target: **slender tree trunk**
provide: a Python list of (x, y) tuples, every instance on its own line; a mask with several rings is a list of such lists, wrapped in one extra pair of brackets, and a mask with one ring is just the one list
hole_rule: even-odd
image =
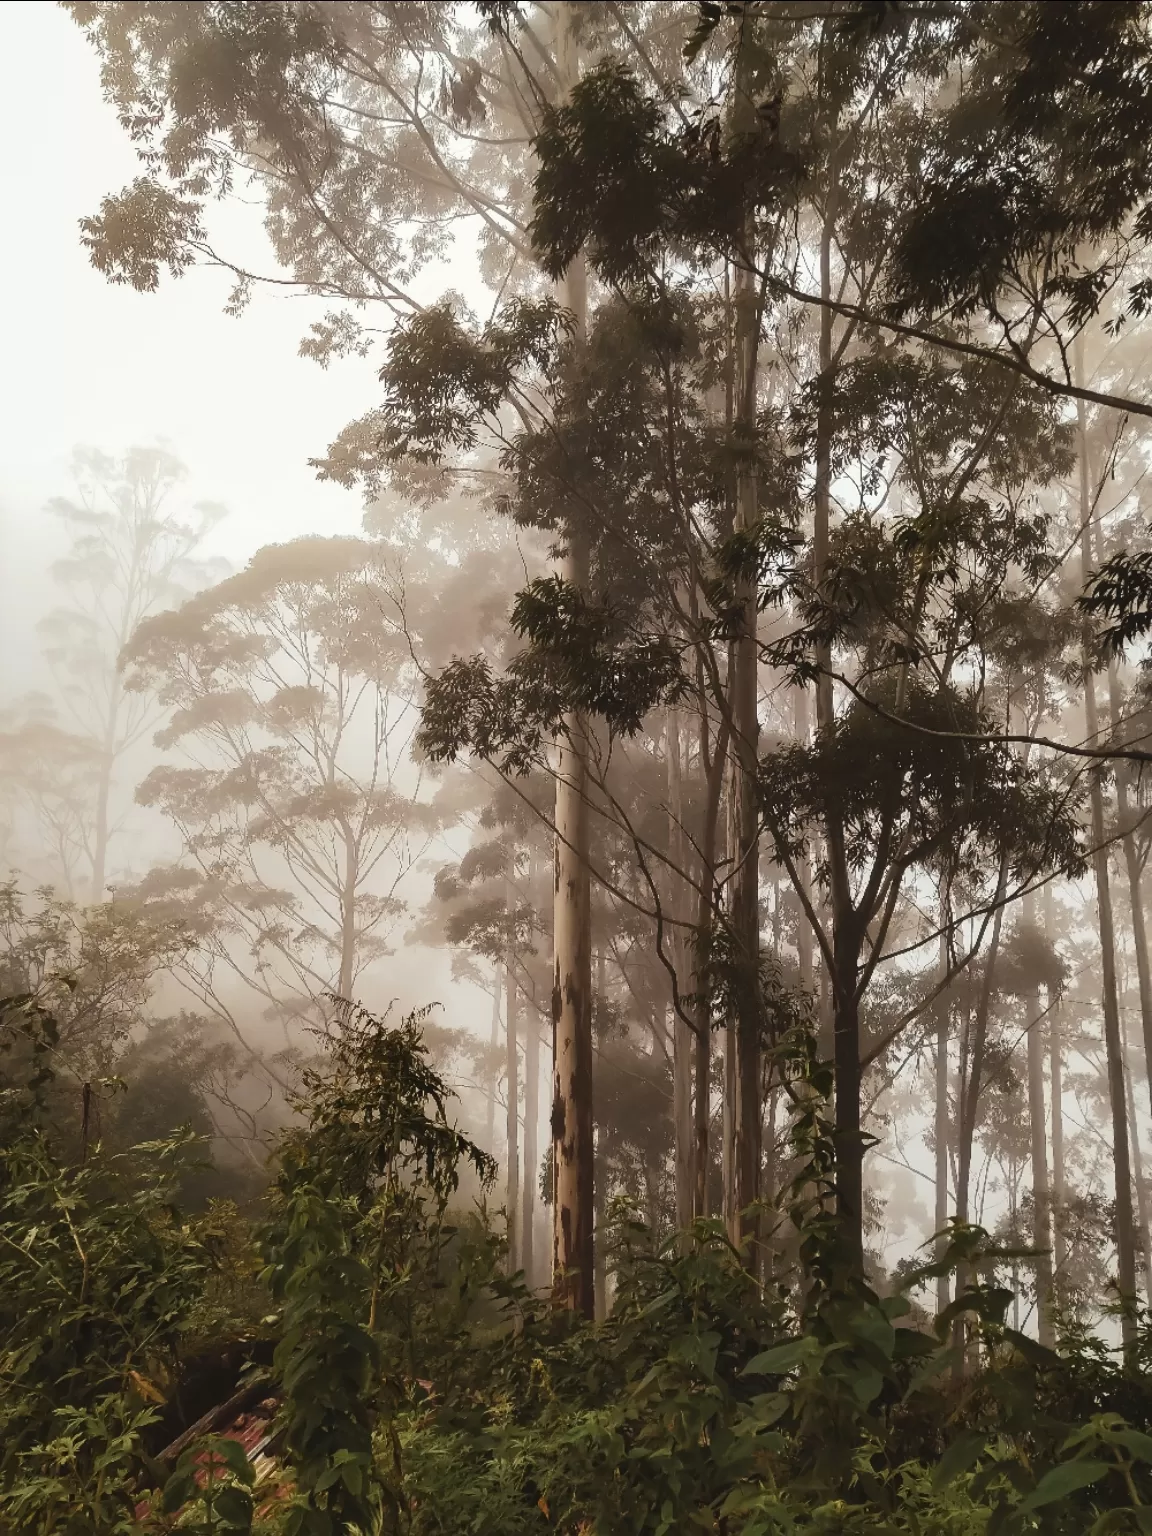
[(598, 1237), (595, 1250), (594, 1277), (594, 1316), (601, 1321), (607, 1316), (607, 1258), (604, 1234), (606, 1219), (606, 1191), (607, 1181), (605, 1173), (606, 1150), (602, 1131), (597, 1136), (597, 1147), (602, 1175), (597, 1179), (595, 1187), (595, 1220)]
[(736, 1095), (736, 1056), (734, 1023), (730, 1020), (725, 1028), (723, 1038), (723, 1093), (721, 1111), (722, 1150), (721, 1163), (723, 1219), (730, 1239), (736, 1243), (739, 1238), (739, 1230), (735, 1175), (735, 1121), (734, 1106)]
[(859, 944), (855, 936), (855, 923), (841, 921), (834, 930), (833, 1057), (835, 1087), (834, 1130), (836, 1153), (835, 1187), (838, 1225), (844, 1258), (854, 1272), (863, 1276), (864, 1217), (863, 1184), (864, 1143), (861, 1113), (862, 1083), (858, 990)]
[(1131, 1133), (1133, 1166), (1144, 1273), (1145, 1293), (1146, 1301), (1152, 1302), (1152, 1232), (1149, 1225), (1152, 1221), (1144, 1172), (1143, 1154), (1136, 1108), (1127, 1031), (1122, 1022), (1122, 1041), (1125, 1065), (1126, 1102)]
[(93, 906), (105, 900), (107, 875), (106, 871), (109, 836), (109, 813), (112, 777), (113, 759), (111, 748), (107, 744), (101, 755), (101, 767), (97, 785), (90, 899)]
[[(676, 1218), (677, 1229), (684, 1233), (692, 1224), (694, 1194), (692, 1094), (693, 1031), (689, 1020), (683, 1016), (687, 1009), (685, 994), (688, 984), (680, 900), (672, 903), (672, 957), (680, 998), (678, 1007), (674, 1005), (672, 1024), (673, 1048), (673, 1100)], [(667, 762), (669, 779), (670, 853), (674, 868), (671, 884), (678, 899), (684, 889), (685, 843), (683, 832), (683, 804), (680, 718), (673, 709), (667, 719)]]
[[(806, 911), (797, 894), (797, 955), (800, 987), (805, 991), (812, 990), (814, 977), (813, 956), (813, 933)], [(806, 688), (798, 688), (795, 693), (794, 704), (794, 726), (797, 742), (806, 749), (810, 744), (811, 730), (809, 700)], [(811, 861), (806, 851), (796, 865), (804, 895), (811, 899)]]
[[(981, 992), (975, 1016), (971, 1024), (971, 1037), (966, 1055), (967, 1073), (961, 1080), (957, 1165), (956, 1218), (963, 1223), (970, 1222), (971, 1166), (992, 998), (992, 992), (1000, 942), (1003, 912), (1002, 900), (1005, 883), (1005, 872), (1002, 868), (996, 891), (997, 903)], [(961, 1296), (968, 1286), (971, 1278), (969, 1265), (960, 1264), (956, 1276), (956, 1296)], [(967, 1328), (963, 1319), (957, 1319), (954, 1335), (957, 1345), (962, 1347), (967, 1336)], [(962, 1374), (964, 1366), (960, 1359), (955, 1370), (956, 1375)]]
[[(1067, 1259), (1067, 1246), (1064, 1227), (1064, 1206), (1066, 1192), (1063, 1123), (1062, 1030), (1061, 1006), (1057, 995), (1050, 989), (1048, 995), (1049, 1073), (1051, 1088), (1051, 1120), (1052, 1168), (1051, 1199), (1055, 1265), (1054, 1278), (1054, 1297), (1058, 1303), (1061, 1280), (1066, 1273)], [(1054, 922), (1051, 885), (1044, 886), (1044, 931), (1049, 944), (1054, 944)]]
[(540, 1018), (532, 1009), (526, 1023), (524, 1061), (524, 1146), (522, 1166), (522, 1216), (520, 1234), (520, 1265), (530, 1286), (536, 1285), (535, 1225), (539, 1154), (540, 1078)]
[[(1142, 1042), (1148, 1078), (1148, 1092), (1152, 1098), (1152, 981), (1142, 891), (1140, 857), (1131, 827), (1132, 819), (1129, 792), (1129, 765), (1116, 763), (1117, 814), (1120, 825), (1124, 830), (1122, 841), (1128, 883), (1134, 954), (1138, 979)], [(1108, 668), (1109, 711), (1111, 724), (1115, 729), (1122, 720), (1122, 706), (1116, 666), (1113, 661)]]
[[(862, 936), (854, 907), (842, 824), (834, 814), (827, 818), (825, 834), (832, 922), (833, 972), (828, 979), (832, 1017), (835, 1096), (834, 1119), (837, 1218), (844, 1259), (859, 1274), (863, 1275), (863, 1160), (858, 975)], [(823, 589), (829, 562), (834, 408), (833, 312), (827, 303), (820, 308), (814, 479), (813, 577), (817, 592)], [(836, 729), (831, 643), (823, 640), (817, 644), (816, 721), (818, 732), (829, 735)], [(832, 300), (831, 252), (837, 214), (838, 195), (834, 176), (828, 194), (820, 241), (820, 291), (823, 298)]]
[(691, 980), (695, 1062), (694, 1079), (693, 1128), (694, 1214), (702, 1219), (709, 1215), (709, 1197), (712, 1043), (711, 999), (705, 971), (716, 898), (716, 852), (726, 756), (726, 727), (720, 726), (714, 750), (709, 756), (709, 719), (702, 709), (700, 727), (701, 761), (709, 764), (703, 827), (700, 840), (700, 869)]
[(495, 975), (493, 990), (493, 1004), (490, 1028), (490, 1062), (487, 1085), (487, 1101), (486, 1146), (490, 1152), (494, 1149), (496, 1104), (498, 1077), (497, 1064), (497, 1055), (501, 1012), (502, 974), (498, 968)]
[[(1116, 968), (1116, 952), (1101, 777), (1097, 772), (1090, 773), (1091, 830), (1100, 935), (1104, 1025), (1109, 1100), (1111, 1109), (1116, 1206), (1118, 1281), (1123, 1307), (1121, 1322), (1125, 1353), (1130, 1357), (1136, 1341), (1135, 1317), (1132, 1308), (1136, 1293), (1135, 1245), (1130, 1154)], [(1091, 565), (1090, 524), (1092, 510), (1084, 402), (1078, 400), (1082, 581), (1086, 583)], [(1099, 724), (1094, 675), (1091, 669), (1089, 634), (1085, 629), (1083, 655), (1086, 733), (1090, 745), (1099, 741)]]
[[(943, 1234), (947, 1226), (949, 1206), (949, 1157), (951, 1133), (949, 1105), (949, 1040), (950, 1008), (948, 992), (944, 991), (938, 1000), (935, 1070), (935, 1104), (934, 1127), (935, 1155), (935, 1233)], [(937, 1277), (937, 1312), (943, 1312), (950, 1303), (949, 1275), (945, 1274)], [(942, 933), (940, 939), (940, 957), (941, 975), (947, 974), (949, 956), (947, 935)], [(942, 1258), (947, 1244), (946, 1236), (937, 1236), (936, 1258)]]
[[(760, 1004), (759, 997), (759, 810), (757, 798), (759, 722), (758, 717), (757, 591), (754, 577), (742, 575), (737, 579), (735, 597), (740, 619), (732, 651), (731, 708), (735, 778), (733, 793), (735, 867), (732, 876), (730, 908), (736, 967), (734, 1154), (735, 1237), (752, 1240), (756, 1226), (751, 1209), (758, 1199), (761, 1144)], [(736, 463), (736, 533), (752, 534), (758, 520), (758, 484), (756, 452), (759, 333), (759, 296), (755, 263), (756, 227), (751, 203), (743, 219), (743, 259), (737, 262), (733, 282), (734, 353), (736, 390), (733, 447)], [(755, 132), (757, 123), (753, 91), (753, 51), (746, 41), (738, 53), (732, 117), (733, 137), (740, 139)]]
[[(553, 1074), (551, 1129), (553, 1148), (553, 1283), (557, 1305), (592, 1317), (594, 1309), (594, 1169), (592, 1067), (591, 960), (588, 789), (589, 721), (572, 711), (564, 717), (558, 748), (554, 901)], [(590, 550), (579, 513), (573, 512), (566, 529), (567, 551), (561, 574), (583, 592), (589, 586)], [(574, 347), (583, 347), (587, 331), (587, 272), (583, 254), (575, 258), (563, 281), (563, 302), (575, 317)], [(557, 64), (562, 90), (568, 91), (578, 78), (575, 9), (566, 5), (559, 13)]]
[[(763, 1167), (763, 1198), (765, 1205), (770, 1210), (774, 1207), (777, 1196), (778, 1173), (777, 1130), (778, 1110), (780, 1098), (780, 1088), (774, 1081), (767, 1091), (768, 1109)], [(774, 1252), (768, 1241), (762, 1243), (763, 1268), (761, 1278), (764, 1284), (771, 1279), (774, 1266)]]
[[(518, 998), (515, 974), (515, 952), (513, 940), (510, 935), (505, 967), (506, 1027), (506, 1071), (507, 1112), (506, 1121), (507, 1172), (507, 1226), (509, 1271), (513, 1272), (520, 1267), (518, 1222), (520, 1198), (518, 1016)], [(513, 893), (509, 882), (507, 897), (509, 912), (513, 910)]]
[[(1051, 1348), (1056, 1343), (1052, 1311), (1053, 1293), (1051, 1203), (1048, 1171), (1044, 1077), (1044, 1055), (1038, 989), (1029, 998), (1026, 1005), (1031, 1016), (1027, 1034), (1027, 1061), (1031, 1167), (1033, 1198), (1033, 1245), (1037, 1251), (1036, 1276), (1038, 1337), (1041, 1344)], [(1035, 897), (1031, 892), (1025, 898), (1024, 910), (1025, 922), (1035, 928)]]
[(351, 1001), (355, 983), (355, 969), (357, 942), (356, 920), (357, 892), (359, 873), (357, 852), (354, 835), (350, 826), (344, 826), (343, 833), (345, 848), (345, 867), (340, 900), (341, 948), (338, 993), (341, 998)]
[(693, 1159), (694, 1183), (693, 1206), (695, 1216), (703, 1219), (709, 1215), (709, 1197), (712, 1042), (711, 1008), (701, 961), (708, 943), (712, 920), (712, 905), (715, 894), (715, 815), (709, 838), (707, 829), (701, 860), (702, 868), (693, 975), (693, 1014), (695, 1026), (694, 1042)]

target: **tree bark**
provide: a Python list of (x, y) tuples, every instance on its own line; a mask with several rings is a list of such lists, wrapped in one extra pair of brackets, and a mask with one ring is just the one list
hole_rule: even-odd
[(540, 1074), (540, 1018), (529, 1005), (531, 1015), (526, 1022), (524, 1057), (524, 1119), (522, 1173), (522, 1216), (519, 1236), (520, 1244), (520, 1265), (530, 1286), (536, 1285), (535, 1225), (539, 1154)]
[[(1116, 951), (1101, 777), (1098, 772), (1090, 773), (1091, 830), (1100, 937), (1105, 1048), (1112, 1129), (1116, 1208), (1118, 1283), (1122, 1305), (1121, 1324), (1125, 1355), (1131, 1357), (1136, 1341), (1136, 1323), (1133, 1307), (1136, 1295), (1135, 1242), (1129, 1136), (1116, 969)], [(1093, 513), (1084, 402), (1077, 402), (1079, 460), (1082, 582), (1086, 583), (1091, 566), (1090, 520)], [(1100, 738), (1094, 674), (1091, 669), (1090, 634), (1085, 626), (1082, 651), (1087, 742), (1095, 745)], [(1077, 368), (1082, 371), (1082, 343), (1077, 352)]]
[[(938, 1000), (935, 1064), (935, 1102), (934, 1125), (935, 1157), (935, 1233), (943, 1234), (947, 1226), (949, 1206), (949, 1159), (951, 1130), (949, 1104), (949, 1061), (950, 1007), (947, 989)], [(937, 1277), (937, 1312), (943, 1312), (950, 1303), (949, 1275), (944, 1274)], [(949, 960), (947, 935), (942, 933), (940, 939), (940, 964), (942, 976), (947, 974)], [(942, 1258), (948, 1238), (938, 1235), (936, 1245), (936, 1259)]]
[(355, 984), (357, 939), (356, 922), (357, 889), (359, 878), (359, 863), (355, 835), (350, 825), (342, 820), (341, 834), (344, 840), (345, 866), (340, 898), (341, 950), (339, 977), (337, 991), (341, 998), (351, 1000)]
[[(1048, 1171), (1044, 1077), (1044, 1057), (1038, 988), (1026, 1002), (1030, 1017), (1026, 1041), (1033, 1209), (1033, 1246), (1037, 1251), (1036, 1268), (1037, 1316), (1038, 1337), (1041, 1344), (1051, 1348), (1056, 1343), (1052, 1308), (1053, 1290), (1051, 1202)], [(1035, 897), (1031, 892), (1025, 898), (1024, 909), (1025, 921), (1035, 928)]]
[(494, 1151), (496, 1106), (498, 1080), (497, 1061), (501, 1009), (502, 979), (501, 971), (498, 967), (495, 974), (493, 988), (493, 1006), (490, 1027), (490, 1062), (487, 1085), (486, 1147), (490, 1152)]
[[(862, 935), (854, 906), (842, 824), (833, 813), (826, 819), (825, 836), (832, 924), (832, 974), (826, 979), (832, 1014), (837, 1219), (844, 1260), (858, 1275), (863, 1275), (863, 1233), (861, 1089), (858, 976)], [(828, 567), (830, 540), (834, 385), (833, 312), (827, 303), (820, 309), (819, 326), (814, 488), (813, 579), (818, 594), (823, 591)], [(823, 639), (816, 645), (816, 723), (818, 732), (828, 736), (836, 729), (831, 643)], [(837, 212), (838, 192), (832, 172), (822, 224), (819, 255), (821, 297), (832, 299), (831, 252)]]
[[(672, 1022), (674, 1153), (677, 1228), (681, 1233), (691, 1227), (694, 1195), (692, 1093), (693, 1031), (690, 1022), (683, 1015), (687, 1008), (685, 994), (688, 983), (679, 899), (672, 902), (672, 958), (679, 998), (678, 1007), (674, 1000)], [(678, 899), (684, 888), (685, 839), (683, 833), (683, 804), (680, 718), (676, 710), (669, 710), (667, 724), (667, 762), (669, 785), (670, 836), (669, 843), (673, 869), (671, 885)]]
[[(520, 1267), (518, 1259), (518, 1224), (520, 1193), (519, 1136), (518, 1002), (514, 942), (510, 933), (505, 964), (506, 1065), (505, 1070), (507, 1106), (506, 1124), (507, 1175), (507, 1231), (509, 1272), (513, 1272)], [(514, 899), (510, 881), (507, 890), (507, 909), (510, 915), (514, 912)]]
[(722, 723), (709, 761), (710, 726), (706, 710), (702, 710), (700, 726), (701, 762), (709, 762), (704, 821), (700, 842), (700, 868), (691, 982), (695, 1064), (694, 1075), (693, 1129), (694, 1215), (703, 1219), (709, 1215), (709, 1196), (712, 1051), (712, 1013), (705, 964), (713, 922), (716, 897), (716, 851), (727, 748), (727, 729)]
[(104, 900), (107, 875), (106, 871), (109, 836), (109, 810), (114, 756), (111, 742), (106, 742), (101, 754), (101, 765), (97, 788), (90, 896), (91, 904), (96, 905)]
[[(592, 1091), (591, 964), (588, 790), (589, 722), (581, 715), (570, 711), (564, 718), (558, 746), (554, 899), (553, 1074), (551, 1125), (553, 1148), (553, 1287), (557, 1306), (594, 1316), (594, 1159)], [(590, 571), (589, 539), (576, 510), (568, 518), (562, 576), (577, 588), (587, 591)], [(563, 301), (575, 318), (574, 347), (583, 347), (587, 332), (587, 272), (583, 254), (574, 260), (563, 280)], [(574, 7), (564, 6), (558, 18), (557, 70), (563, 92), (579, 79)]]
[[(1063, 1125), (1062, 1028), (1061, 1010), (1058, 994), (1048, 989), (1049, 1074), (1051, 1087), (1051, 1136), (1052, 1156), (1051, 1211), (1054, 1240), (1054, 1298), (1058, 1304), (1061, 1278), (1066, 1271), (1067, 1247), (1064, 1232), (1065, 1170)], [(1044, 886), (1044, 933), (1049, 944), (1054, 944), (1054, 920), (1051, 883)]]
[(1125, 1068), (1126, 1103), (1131, 1132), (1133, 1169), (1143, 1261), (1146, 1300), (1152, 1298), (1152, 1215), (1150, 1211), (1136, 1107), (1127, 1030), (1122, 1021), (1122, 1040)]
[[(760, 822), (757, 792), (759, 726), (758, 713), (757, 591), (754, 576), (740, 574), (734, 593), (739, 619), (733, 646), (730, 709), (732, 718), (734, 847), (730, 908), (735, 963), (734, 1100), (733, 1111), (734, 1239), (749, 1242), (748, 1262), (754, 1262), (750, 1244), (756, 1228), (752, 1208), (758, 1200), (761, 1151), (759, 865)], [(758, 519), (758, 483), (756, 449), (759, 334), (759, 301), (755, 259), (756, 227), (750, 201), (743, 216), (741, 259), (736, 264), (733, 283), (734, 354), (736, 388), (732, 446), (736, 463), (736, 533), (751, 534)], [(739, 48), (732, 113), (732, 137), (741, 139), (756, 131), (752, 49), (745, 43)]]
[[(967, 1223), (971, 1220), (970, 1201), (971, 1166), (991, 1006), (994, 975), (999, 950), (1003, 912), (1002, 900), (1006, 876), (1002, 867), (996, 894), (997, 903), (981, 992), (966, 1053), (967, 1071), (961, 1078), (959, 1100), (957, 1162), (956, 1215), (959, 1222)], [(967, 1288), (971, 1277), (969, 1266), (961, 1263), (957, 1268), (955, 1290), (959, 1298)], [(967, 1334), (966, 1322), (961, 1318), (956, 1321), (953, 1337), (962, 1350)], [(953, 1372), (958, 1376), (964, 1371), (963, 1354)]]
[[(1138, 983), (1143, 1046), (1148, 1077), (1148, 1092), (1152, 1099), (1152, 977), (1142, 896), (1140, 857), (1131, 828), (1131, 805), (1129, 797), (1130, 765), (1118, 761), (1116, 768), (1117, 814), (1120, 825), (1124, 829), (1122, 841), (1129, 891), (1131, 924)], [(1110, 661), (1107, 674), (1108, 684), (1110, 724), (1116, 729), (1122, 718), (1122, 705), (1116, 666)]]

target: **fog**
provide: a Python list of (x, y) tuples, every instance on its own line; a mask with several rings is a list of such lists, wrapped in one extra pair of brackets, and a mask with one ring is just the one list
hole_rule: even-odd
[[(0, 7), (0, 119), (11, 231), (0, 247), (5, 385), (0, 461), (0, 1128), (12, 1174), (9, 1250), (31, 1253), (22, 1173), (35, 1143), (60, 1190), (126, 1175), (151, 1232), (201, 1232), (226, 1255), (195, 1303), (233, 1350), (216, 1385), (262, 1370), (298, 1454), (298, 1493), (315, 1515), (339, 1478), (292, 1415), (294, 1361), (338, 1317), (377, 1365), (351, 1410), (369, 1502), (316, 1529), (386, 1531), (383, 1511), (440, 1508), (371, 1450), (439, 1431), (441, 1362), (512, 1336), (508, 1415), (527, 1433), (559, 1309), (581, 1360), (547, 1411), (580, 1419), (599, 1370), (628, 1455), (723, 1398), (666, 1456), (756, 1440), (749, 1469), (688, 1495), (707, 1528), (766, 1509), (770, 1423), (798, 1468), (810, 1453), (806, 1381), (860, 1465), (812, 1474), (823, 1496), (871, 1501), (866, 1443), (927, 1500), (931, 1460), (1029, 1368), (1014, 1457), (1042, 1418), (1081, 1456), (1068, 1400), (1126, 1413), (1152, 1339), (1152, 964), (1146, 920), (1152, 726), (1151, 6), (604, 3), (22, 3)], [(590, 1533), (677, 1528), (681, 1484), (603, 1513), (595, 1487), (550, 1492), (539, 1444), (507, 1507)], [(187, 1433), (191, 1322), (162, 1359), (108, 1367)], [(1021, 1532), (1044, 1503), (1032, 1464), (994, 1494)], [(1152, 1444), (1101, 1425), (1127, 1490)], [(365, 1293), (308, 1292), (337, 1252)], [(756, 1374), (784, 1382), (761, 1424), (746, 1381)], [(207, 1163), (160, 1178), (188, 1131)], [(488, 1434), (487, 1380), (460, 1389)], [(949, 1390), (908, 1376), (923, 1355)]]

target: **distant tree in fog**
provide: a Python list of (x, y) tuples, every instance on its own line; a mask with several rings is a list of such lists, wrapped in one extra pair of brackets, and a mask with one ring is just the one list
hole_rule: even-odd
[(224, 563), (199, 554), (204, 539), (225, 513), (211, 502), (177, 509), (172, 497), (187, 474), (182, 462), (162, 447), (131, 447), (118, 459), (95, 449), (78, 449), (73, 456), (74, 495), (52, 499), (47, 510), (64, 525), (69, 550), (51, 569), (66, 598), (40, 622), (40, 634), (59, 689), (59, 710), (47, 712), (39, 701), (29, 701), (3, 742), (11, 786), (24, 796), (69, 888), (86, 876), (90, 901), (104, 900), (110, 843), (119, 824), (114, 805), (117, 766), (128, 751), (143, 740), (156, 723), (155, 700), (125, 692), (119, 662), (121, 651), (145, 616), (179, 602), (224, 573)]
[(201, 937), (185, 976), (203, 1005), (231, 1019), (230, 989), (236, 981), (253, 990), (264, 1009), (284, 1020), (314, 1017), (314, 1004), (328, 991), (351, 997), (365, 966), (388, 952), (388, 936), (405, 909), (398, 887), (427, 846), (439, 821), (407, 752), (417, 721), (415, 693), (419, 680), (398, 592), (390, 586), (384, 545), (356, 538), (312, 538), (264, 548), (244, 570), (177, 609), (144, 622), (125, 655), (131, 696), (155, 701), (172, 716), (157, 745), (182, 749), (189, 761), (156, 766), (140, 787), (137, 799), (166, 813), (179, 830), (185, 851), (179, 865), (151, 872), (140, 893), (182, 912)]

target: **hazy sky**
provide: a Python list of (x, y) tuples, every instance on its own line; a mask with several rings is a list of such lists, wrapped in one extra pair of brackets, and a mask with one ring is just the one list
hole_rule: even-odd
[[(232, 514), (213, 536), (212, 549), (240, 565), (262, 544), (314, 532), (357, 532), (362, 512), (359, 494), (317, 481), (306, 460), (322, 452), (341, 427), (373, 404), (380, 390), (369, 362), (337, 363), (327, 372), (296, 354), (300, 337), (325, 308), (324, 301), (259, 292), (242, 318), (221, 313), (231, 282), (222, 271), (196, 270), (148, 295), (112, 285), (90, 267), (77, 222), (138, 173), (138, 162), (99, 86), (98, 60), (74, 22), (50, 0), (8, 0), (0, 9), (0, 141), (5, 147), (7, 226), (0, 247), (0, 293), (4, 294), (2, 449), (0, 453), (0, 656), (0, 704), (46, 683), (34, 624), (56, 599), (47, 569), (60, 547), (54, 520), (42, 511), (49, 497), (69, 491), (68, 461), (75, 445), (92, 445), (115, 455), (132, 444), (163, 441), (189, 466), (188, 498), (222, 502)], [(397, 993), (405, 1004), (462, 997), (447, 979), (448, 956), (425, 953), (391, 961), (366, 1000), (378, 1005)], [(272, 267), (256, 207), (216, 211), (211, 226), (221, 246)], [(427, 875), (404, 893), (420, 900)], [(451, 1023), (464, 1023), (458, 1001)]]
[[(48, 597), (43, 574), (54, 547), (54, 531), (41, 509), (49, 496), (68, 490), (67, 463), (74, 444), (91, 444), (114, 454), (133, 443), (163, 440), (189, 465), (189, 496), (223, 502), (233, 514), (216, 537), (216, 549), (240, 563), (260, 544), (312, 531), (353, 532), (361, 519), (358, 495), (317, 482), (306, 458), (321, 452), (340, 427), (371, 403), (378, 388), (368, 363), (337, 364), (327, 373), (297, 355), (298, 340), (321, 302), (263, 293), (239, 320), (221, 313), (230, 282), (222, 272), (196, 271), (147, 295), (111, 285), (91, 268), (78, 236), (78, 220), (138, 173), (135, 155), (100, 92), (96, 56), (68, 15), (48, 0), (12, 0), (0, 7), (0, 141), (5, 147), (7, 227), (0, 249), (0, 293), (5, 295), (2, 364), (4, 375), (0, 480), (0, 552), (3, 564), (4, 695), (25, 690), (33, 625)], [(257, 211), (233, 210), (216, 220), (249, 251), (263, 246)]]

